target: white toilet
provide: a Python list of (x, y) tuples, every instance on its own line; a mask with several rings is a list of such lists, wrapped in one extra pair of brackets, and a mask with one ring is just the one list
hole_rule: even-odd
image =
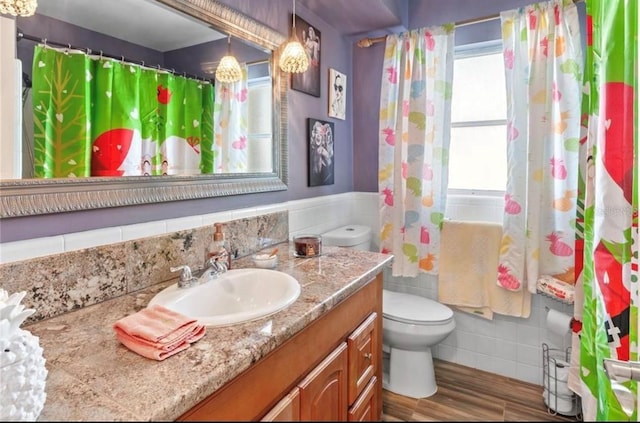
[(383, 340), (384, 350), (389, 352), (389, 374), (384, 376), (383, 387), (388, 390), (406, 396), (414, 398), (424, 398), (435, 394), (437, 390), (431, 348), (446, 338), (455, 328), (455, 322), (453, 312), (449, 307), (436, 301), (420, 296), (392, 291), (383, 289)]
[[(386, 370), (383, 379), (383, 387), (388, 390), (408, 397), (423, 398), (435, 394), (437, 388), (433, 366), (431, 347), (445, 339), (455, 328), (453, 311), (445, 305), (424, 297), (391, 291), (383, 289), (383, 349), (389, 356), (388, 376)], [(370, 250), (371, 240), (371, 229), (363, 225), (346, 225), (322, 234), (323, 245), (331, 245)]]

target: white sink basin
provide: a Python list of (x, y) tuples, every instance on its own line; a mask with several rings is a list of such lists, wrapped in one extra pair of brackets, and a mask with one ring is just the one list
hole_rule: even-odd
[(190, 288), (179, 288), (174, 284), (164, 289), (153, 297), (149, 305), (159, 304), (184, 315), (197, 319), (203, 324), (209, 326), (221, 326), (250, 321), (271, 315), (291, 305), (298, 297), (300, 293), (300, 286), (297, 280), (290, 275), (279, 271), (259, 268), (248, 268), (246, 269), (232, 269), (212, 280)]

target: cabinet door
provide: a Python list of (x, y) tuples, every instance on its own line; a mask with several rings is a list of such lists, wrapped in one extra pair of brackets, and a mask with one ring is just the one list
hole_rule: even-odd
[(260, 421), (300, 421), (300, 401), (299, 388), (296, 387), (273, 407)]
[(352, 404), (365, 388), (371, 379), (376, 373), (376, 366), (380, 352), (377, 347), (378, 346), (377, 337), (379, 336), (377, 328), (377, 313), (373, 312), (369, 316), (360, 326), (351, 333), (347, 340), (349, 360), (348, 395), (349, 404)]
[[(305, 421), (347, 421), (347, 369), (348, 363), (346, 342), (343, 342), (331, 353), (302, 381), (297, 385), (300, 389), (300, 420)], [(314, 348), (310, 344), (309, 348)]]
[(349, 410), (348, 417), (348, 421), (377, 421), (377, 406), (379, 399), (377, 396), (377, 386), (378, 380), (374, 375), (360, 396)]

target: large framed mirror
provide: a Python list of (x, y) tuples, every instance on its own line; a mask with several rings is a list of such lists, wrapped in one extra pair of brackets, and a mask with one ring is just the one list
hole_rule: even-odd
[[(23, 62), (22, 75), (16, 74), (22, 81), (22, 98), (19, 103), (28, 111), (21, 116), (22, 129), (16, 131), (17, 152), (8, 152), (21, 160), (18, 170), (9, 176), (3, 173), (0, 182), (0, 218), (64, 212), (283, 190), (287, 189), (288, 177), (287, 162), (287, 79), (280, 75), (277, 52), (285, 37), (276, 31), (214, 0), (101, 0), (100, 4), (106, 8), (102, 13), (96, 9), (97, 4), (83, 0), (40, 0), (36, 16), (44, 21), (29, 24), (26, 18), (16, 18), (16, 49)], [(244, 122), (261, 128), (249, 130), (252, 135), (241, 140), (241, 147), (255, 145), (254, 150), (248, 152), (248, 164), (241, 168), (226, 168), (214, 166), (212, 172), (167, 172), (145, 173), (138, 175), (99, 173), (95, 176), (69, 177), (39, 177), (33, 174), (34, 165), (33, 152), (29, 150), (29, 138), (38, 138), (38, 124), (32, 134), (27, 128), (35, 126), (29, 119), (29, 109), (40, 103), (29, 98), (29, 89), (38, 75), (27, 72), (43, 61), (34, 62), (36, 44), (65, 52), (90, 55), (93, 59), (106, 57), (175, 75), (217, 85), (214, 75), (220, 57), (230, 50), (244, 68), (250, 95), (261, 100), (250, 102)], [(122, 40), (123, 50), (114, 50), (114, 42), (103, 50), (102, 45), (89, 45), (97, 38)], [(13, 119), (0, 115), (0, 125), (17, 125)], [(70, 40), (61, 35), (75, 32), (83, 34)], [(58, 24), (70, 25), (73, 30), (55, 30)], [(2, 142), (3, 156), (6, 152), (6, 137)], [(86, 34), (99, 33), (94, 38)], [(162, 94), (158, 84), (158, 99)], [(130, 46), (138, 42), (142, 47)], [(220, 142), (214, 135), (213, 143)], [(97, 109), (92, 100), (91, 109)], [(260, 162), (251, 162), (251, 156)], [(214, 110), (221, 108), (215, 103)]]

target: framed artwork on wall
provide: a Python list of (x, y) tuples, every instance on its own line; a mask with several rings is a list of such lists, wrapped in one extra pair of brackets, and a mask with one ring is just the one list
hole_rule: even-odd
[(291, 88), (317, 97), (321, 97), (320, 88), (320, 65), (321, 35), (319, 31), (297, 15), (295, 17), (295, 27), (296, 35), (304, 47), (309, 59), (309, 67), (305, 72), (291, 74)]
[(312, 186), (329, 185), (334, 184), (334, 123), (311, 118), (307, 118), (308, 132), (308, 162), (309, 166), (308, 185)]
[(329, 111), (328, 113), (329, 117), (345, 120), (346, 106), (346, 92), (347, 82), (346, 75), (334, 69), (330, 68), (329, 71)]

